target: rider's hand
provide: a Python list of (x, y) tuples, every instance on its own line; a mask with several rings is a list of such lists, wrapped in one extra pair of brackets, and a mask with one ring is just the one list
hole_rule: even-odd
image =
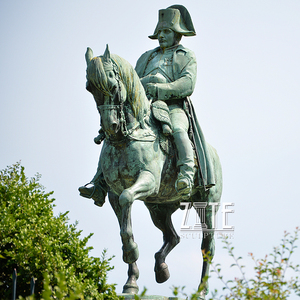
[(155, 83), (148, 83), (147, 86), (146, 90), (146, 94), (152, 97), (152, 98), (157, 99), (157, 87)]

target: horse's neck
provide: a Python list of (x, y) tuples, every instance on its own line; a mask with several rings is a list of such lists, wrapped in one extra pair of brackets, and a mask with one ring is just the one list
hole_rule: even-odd
[(128, 93), (127, 98), (128, 103), (130, 103), (133, 113), (135, 117), (140, 123), (143, 128), (144, 119), (147, 114), (149, 114), (150, 108), (149, 100), (147, 98), (145, 91), (137, 74), (133, 67), (124, 59), (114, 54), (112, 57), (114, 61), (118, 66), (120, 73), (120, 75)]
[(130, 105), (128, 105), (130, 104), (126, 105), (124, 112), (125, 116), (127, 130), (131, 130), (141, 126), (140, 124), (140, 120), (139, 122), (136, 117), (135, 117)]

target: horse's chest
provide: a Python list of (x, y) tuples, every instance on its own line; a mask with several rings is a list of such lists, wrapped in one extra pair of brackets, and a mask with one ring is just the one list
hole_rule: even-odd
[(126, 188), (130, 187), (136, 180), (141, 168), (142, 160), (141, 155), (133, 148), (125, 144), (117, 146), (113, 146), (108, 143), (103, 145), (101, 156), (101, 165), (104, 176), (107, 183), (115, 192), (119, 194)]

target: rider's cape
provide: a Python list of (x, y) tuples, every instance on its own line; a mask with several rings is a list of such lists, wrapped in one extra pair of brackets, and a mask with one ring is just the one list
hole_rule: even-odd
[(200, 168), (198, 168), (198, 172), (199, 186), (209, 188), (215, 185), (215, 180), (212, 163), (209, 151), (208, 152), (207, 145), (202, 130), (200, 126), (192, 103), (189, 97), (184, 102), (185, 110), (189, 112), (188, 117), (192, 128), (193, 142), (195, 146), (196, 150), (196, 154), (199, 165), (200, 163)]
[[(208, 188), (215, 185), (215, 180), (212, 161), (207, 148), (207, 144), (196, 116), (195, 110), (189, 97), (183, 97), (183, 107), (187, 113), (190, 123), (192, 131), (193, 139), (197, 154), (197, 158), (199, 166), (198, 171), (199, 187), (204, 187)], [(184, 84), (185, 74), (187, 74), (189, 78), (193, 77), (196, 78), (196, 62), (194, 53), (180, 44), (176, 51), (174, 51), (172, 62), (173, 66), (173, 71), (175, 82), (172, 83), (174, 87), (174, 94), (176, 94), (176, 80), (180, 78), (181, 87), (187, 85)], [(141, 79), (144, 75), (145, 69), (154, 52), (158, 50), (156, 47), (155, 49), (148, 51), (141, 56), (138, 61), (135, 70)], [(184, 51), (187, 55), (180, 55), (180, 51)]]

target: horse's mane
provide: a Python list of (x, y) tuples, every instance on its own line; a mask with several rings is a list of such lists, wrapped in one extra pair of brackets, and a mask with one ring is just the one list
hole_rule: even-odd
[[(134, 115), (138, 122), (143, 123), (144, 116), (146, 115), (149, 110), (150, 106), (149, 102), (146, 96), (144, 89), (136, 72), (132, 66), (124, 59), (115, 54), (111, 54), (111, 58), (112, 62), (116, 67), (117, 73), (119, 74), (120, 78), (126, 89), (127, 93), (127, 99), (132, 109)], [(111, 94), (107, 87), (107, 80), (106, 75), (104, 71), (103, 64), (103, 57), (101, 56), (99, 57), (94, 57), (88, 65), (87, 72), (87, 79), (93, 83), (99, 90), (106, 94)]]

